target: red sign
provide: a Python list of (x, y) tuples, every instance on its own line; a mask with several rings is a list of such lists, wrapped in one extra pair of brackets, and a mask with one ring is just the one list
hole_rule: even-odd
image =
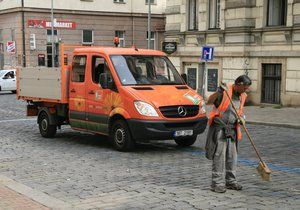
[(7, 48), (7, 52), (10, 53), (15, 54), (16, 52), (16, 46), (15, 41), (8, 41), (6, 46)]
[[(28, 27), (33, 28), (51, 28), (52, 26), (51, 21), (41, 20), (28, 20)], [(59, 28), (72, 29), (76, 29), (76, 24), (75, 22), (67, 21), (54, 21), (54, 28)]]

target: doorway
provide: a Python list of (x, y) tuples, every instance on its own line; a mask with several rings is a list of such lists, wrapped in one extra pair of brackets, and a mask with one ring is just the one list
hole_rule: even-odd
[(280, 98), (281, 88), (281, 74), (282, 65), (280, 64), (262, 64), (262, 87), (261, 102), (263, 103), (280, 104), (281, 100)]
[[(47, 67), (52, 67), (52, 57), (53, 53), (52, 52), (52, 44), (50, 43), (51, 44), (47, 44)], [(55, 43), (54, 46), (55, 57), (54, 58), (54, 67), (58, 67), (59, 65), (59, 43)]]

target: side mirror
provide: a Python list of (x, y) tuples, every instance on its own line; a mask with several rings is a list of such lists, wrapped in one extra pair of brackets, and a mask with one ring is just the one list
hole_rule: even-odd
[(108, 73), (101, 73), (99, 77), (99, 81), (102, 88), (105, 89), (112, 89), (113, 85), (113, 81), (111, 77)]
[(187, 74), (183, 73), (184, 74), (181, 74), (182, 79), (186, 82), (184, 83), (187, 83)]

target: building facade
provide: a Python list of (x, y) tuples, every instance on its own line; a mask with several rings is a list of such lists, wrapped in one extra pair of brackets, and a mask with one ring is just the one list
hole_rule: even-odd
[[(147, 24), (148, 18), (148, 1), (151, 3), (151, 48), (157, 49), (161, 49), (161, 44), (165, 28), (165, 17), (164, 13), (166, 4), (166, 0), (62, 0), (64, 1), (53, 0), (54, 18), (54, 30), (53, 37), (55, 48), (54, 54), (55, 65), (58, 66), (59, 47), (61, 43), (69, 45), (106, 46), (113, 46), (114, 37), (118, 35), (120, 42), (119, 47), (130, 47), (134, 45), (139, 48), (147, 48), (148, 30)], [(52, 49), (51, 16), (51, 0), (47, 1), (33, 0), (0, 0), (0, 69), (18, 66), (52, 66)]]
[[(247, 103), (258, 104), (277, 104), (287, 106), (300, 106), (300, 0), (167, 0), (166, 15), (166, 34), (165, 41), (178, 43), (177, 51), (170, 56), (173, 62), (182, 72), (187, 74), (190, 86), (207, 96), (213, 92), (221, 81), (228, 82), (233, 82), (236, 77), (242, 74), (247, 74), (253, 81)], [(201, 57), (203, 46), (209, 46), (214, 48), (214, 60), (205, 62)]]

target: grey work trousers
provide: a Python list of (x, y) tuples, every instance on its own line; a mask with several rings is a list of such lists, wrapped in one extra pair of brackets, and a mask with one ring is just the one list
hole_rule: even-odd
[[(223, 130), (219, 130), (216, 135), (217, 141), (217, 146), (216, 151), (213, 158), (212, 171), (212, 187), (225, 186), (225, 182), (226, 180), (226, 184), (233, 184), (237, 182), (236, 178), (237, 160), (237, 153), (236, 142), (229, 138), (226, 138)], [(224, 168), (226, 171), (225, 176), (225, 180), (224, 177)]]

